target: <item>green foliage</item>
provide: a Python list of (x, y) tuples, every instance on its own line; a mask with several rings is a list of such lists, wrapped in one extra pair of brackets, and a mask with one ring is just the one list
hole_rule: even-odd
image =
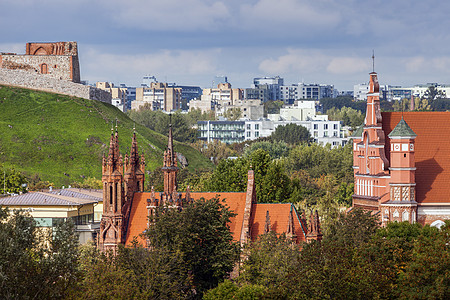
[(283, 235), (278, 237), (273, 232), (269, 232), (258, 237), (257, 241), (248, 245), (248, 248), (244, 250), (248, 258), (244, 262), (238, 281), (242, 284), (250, 284), (256, 286), (266, 287), (268, 291), (266, 295), (268, 299), (280, 298), (282, 299), (288, 297), (290, 293), (289, 278), (290, 274), (295, 273), (300, 261), (300, 252), (298, 246), (292, 244), (292, 242)]
[(10, 169), (0, 165), (0, 194), (15, 193), (22, 193), (26, 192), (27, 180), (23, 174), (15, 170), (15, 168), (10, 168)]
[(364, 120), (365, 115), (360, 111), (352, 108), (350, 107), (345, 107), (345, 106), (340, 109), (334, 107), (326, 111), (326, 115), (328, 115), (329, 119), (333, 121), (343, 121), (343, 125), (346, 126), (351, 126), (352, 128), (356, 128), (362, 124)]
[(203, 156), (209, 159), (216, 165), (222, 160), (235, 155), (235, 152), (226, 144), (218, 140), (214, 140), (208, 143), (199, 140), (194, 143), (190, 145), (194, 148), (203, 154)]
[(174, 114), (169, 115), (159, 110), (157, 111), (153, 111), (142, 106), (139, 110), (132, 110), (127, 112), (127, 115), (134, 121), (144, 126), (165, 136), (168, 136), (169, 125), (172, 121), (173, 135), (175, 139), (181, 142), (186, 142), (191, 143), (196, 141), (197, 137), (197, 131), (193, 129), (187, 118), (182, 114), (178, 111)]
[(236, 107), (235, 108), (231, 108), (226, 110), (226, 111), (223, 115), (223, 117), (231, 121), (234, 121), (240, 119), (242, 116), (242, 112), (240, 108)]
[(280, 109), (283, 105), (284, 104), (283, 101), (278, 100), (276, 101), (268, 101), (264, 103), (264, 116), (266, 116), (269, 114), (278, 114), (280, 113)]
[(256, 299), (254, 300), (263, 299), (270, 299), (267, 295), (268, 288), (260, 285), (246, 284), (239, 286), (235, 283), (229, 280), (225, 280), (225, 281), (221, 283), (215, 288), (210, 290), (204, 294), (203, 299), (208, 300), (237, 299), (248, 300)]
[(82, 182), (73, 182), (71, 186), (75, 188), (92, 189), (102, 189), (103, 185), (101, 180), (96, 178), (88, 177), (89, 178), (85, 178)]
[(78, 238), (74, 231), (74, 223), (66, 222), (60, 222), (53, 231), (38, 230), (34, 219), (20, 211), (11, 212), (0, 207), (0, 299), (42, 299), (61, 298), (68, 295), (72, 287), (76, 284), (78, 275), (77, 268), (77, 256)]
[(423, 97), (431, 102), (432, 102), (437, 99), (443, 99), (447, 98), (445, 92), (436, 88), (436, 86), (432, 85), (428, 87), (427, 92), (426, 90)]
[(187, 206), (181, 211), (163, 208), (157, 212), (152, 221), (154, 222), (147, 231), (146, 236), (149, 240), (152, 248), (170, 255), (179, 255), (181, 262), (179, 263), (192, 277), (192, 281), (197, 291), (201, 295), (205, 291), (218, 285), (232, 270), (239, 255), (239, 245), (233, 241), (228, 225), (233, 214), (218, 198), (208, 200), (201, 199)]
[(354, 101), (352, 97), (350, 96), (338, 96), (340, 97), (332, 98), (323, 98), (319, 100), (319, 101), (322, 106), (323, 111), (327, 111), (333, 108), (335, 108), (339, 110), (344, 107), (351, 108), (355, 110), (359, 111), (364, 114), (366, 110), (366, 101)]
[(353, 182), (353, 160), (351, 142), (343, 147), (331, 148), (312, 143), (311, 145), (302, 144), (292, 148), (286, 160), (286, 166), (288, 167), (288, 171), (293, 172), (300, 170), (306, 170), (312, 177), (317, 178), (323, 175), (332, 174), (339, 180), (341, 180), (347, 183)]
[(275, 131), (271, 134), (270, 138), (275, 141), (283, 141), (288, 144), (298, 144), (302, 142), (307, 142), (307, 143), (311, 141), (311, 137), (309, 132), (307, 128), (303, 126), (292, 123), (285, 125), (276, 127)]
[[(25, 89), (0, 86), (0, 144), (0, 162), (8, 167), (13, 166), (18, 171), (30, 178), (40, 178), (34, 182), (43, 181), (53, 182), (56, 186), (67, 185), (85, 178), (100, 178), (102, 156), (107, 150), (110, 138), (111, 126), (117, 120), (120, 143), (120, 149), (122, 153), (129, 152), (133, 130), (134, 122), (115, 107), (102, 102)], [(139, 151), (145, 154), (147, 169), (152, 170), (161, 165), (163, 152), (167, 144), (167, 137), (154, 132), (137, 123), (136, 128)], [(180, 152), (188, 159), (190, 168), (211, 168), (212, 164), (195, 150), (185, 144), (175, 143), (176, 151)]]
[(252, 168), (255, 174), (255, 186), (257, 198), (260, 203), (286, 202), (289, 198), (292, 190), (290, 179), (285, 172), (283, 162), (279, 161), (273, 161), (270, 157), (268, 153), (261, 149), (257, 149), (247, 157), (243, 157), (233, 160), (229, 159), (220, 161), (217, 167), (210, 176), (205, 185), (206, 190), (213, 191), (245, 191), (247, 187), (247, 174), (249, 169)]
[(244, 148), (244, 156), (249, 156), (255, 151), (259, 149), (261, 149), (265, 151), (269, 154), (272, 159), (276, 159), (287, 156), (289, 152), (289, 147), (287, 143), (283, 141), (274, 142), (268, 141), (258, 141), (252, 143), (247, 147)]
[[(450, 235), (450, 222), (446, 220), (446, 225), (442, 227), (440, 231), (436, 230), (430, 230), (429, 234), (419, 236), (414, 243), (414, 247), (412, 251), (411, 259), (407, 264), (404, 270), (400, 275), (399, 280), (400, 299), (450, 299), (450, 249), (449, 245)], [(429, 229), (424, 226), (424, 230)]]

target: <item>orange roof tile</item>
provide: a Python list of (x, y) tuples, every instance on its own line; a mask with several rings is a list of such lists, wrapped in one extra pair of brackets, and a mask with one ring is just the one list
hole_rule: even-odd
[[(301, 241), (306, 241), (305, 235), (302, 229), (301, 222), (293, 205), (289, 203), (277, 203), (273, 204), (255, 204), (252, 216), (251, 238), (254, 240), (256, 239), (258, 235), (263, 234), (265, 225), (267, 211), (269, 211), (271, 230), (278, 234), (284, 233), (287, 231), (289, 220), (289, 215), (291, 208), (293, 209), (294, 223), (295, 232), (297, 236), (297, 243)], [(302, 227), (305, 231), (306, 233), (306, 228)]]
[[(246, 194), (245, 192), (191, 192), (190, 195), (193, 199), (197, 200), (202, 198), (207, 199), (211, 199), (217, 196), (221, 199), (225, 199), (225, 205), (229, 207), (231, 211), (237, 214), (236, 216), (231, 219), (231, 223), (229, 225), (235, 241), (239, 241), (241, 233), (242, 227), (245, 204)], [(130, 217), (127, 231), (127, 235), (125, 244), (129, 246), (136, 236), (140, 244), (145, 245), (144, 241), (138, 236), (147, 229), (148, 214), (147, 209), (147, 201), (151, 196), (151, 192), (145, 192), (143, 193), (135, 193), (131, 209)], [(185, 193), (182, 193), (182, 197), (185, 198)]]
[[(441, 203), (450, 202), (450, 139), (448, 135), (450, 132), (450, 112), (404, 112), (403, 117), (406, 122), (417, 135), (415, 140), (416, 186), (416, 201), (419, 203)], [(402, 116), (402, 112), (384, 112), (382, 115), (382, 125), (385, 135), (389, 134), (399, 122)], [(390, 159), (390, 141), (386, 138), (386, 157)]]
[(134, 196), (131, 208), (125, 245), (130, 245), (135, 236), (139, 243), (143, 246), (147, 245), (140, 236), (147, 228), (148, 221), (147, 200), (150, 196), (151, 193), (135, 193)]

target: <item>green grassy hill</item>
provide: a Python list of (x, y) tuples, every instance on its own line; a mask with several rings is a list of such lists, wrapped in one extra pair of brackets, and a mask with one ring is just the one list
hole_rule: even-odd
[[(113, 106), (102, 102), (26, 89), (0, 86), (0, 163), (8, 168), (13, 167), (22, 172), (28, 177), (38, 176), (43, 180), (53, 182), (56, 186), (67, 185), (76, 181), (82, 181), (84, 177), (92, 177), (101, 178), (101, 159), (103, 154), (107, 153), (111, 131), (111, 124), (117, 120), (121, 153), (129, 152), (134, 124), (126, 115)], [(163, 152), (167, 144), (167, 138), (136, 123), (137, 138), (140, 152), (144, 151), (148, 171), (162, 165)], [(180, 143), (175, 143), (175, 150), (183, 154), (188, 160), (190, 168), (212, 168), (211, 163), (197, 151), (187, 145)]]

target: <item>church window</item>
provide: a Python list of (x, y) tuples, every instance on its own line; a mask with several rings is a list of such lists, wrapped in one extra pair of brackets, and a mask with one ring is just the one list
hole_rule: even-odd
[(402, 217), (402, 221), (409, 221), (409, 212), (405, 210), (404, 212), (403, 210)]
[(400, 195), (401, 197), (401, 192), (400, 187), (396, 186), (395, 188), (394, 186), (394, 199), (392, 200), (396, 201), (400, 201), (401, 200)]
[(114, 211), (117, 211), (117, 204), (118, 200), (117, 202), (118, 197), (117, 193), (118, 189), (118, 184), (116, 183), (115, 182), (114, 199), (115, 197), (114, 201), (115, 199), (114, 204)]
[(416, 221), (416, 215), (415, 211), (412, 211), (411, 216), (412, 214), (411, 223), (415, 223)]
[(396, 218), (400, 217), (399, 216), (399, 214), (398, 210), (395, 210), (393, 213), (393, 217)]
[(414, 187), (411, 187), (410, 190), (410, 201), (415, 201), (415, 192)]
[(110, 186), (109, 195), (110, 205), (114, 204), (113, 203), (113, 199), (112, 201), (113, 197), (113, 190), (112, 186)]
[(402, 200), (407, 201), (409, 201), (409, 187), (403, 187), (402, 190)]

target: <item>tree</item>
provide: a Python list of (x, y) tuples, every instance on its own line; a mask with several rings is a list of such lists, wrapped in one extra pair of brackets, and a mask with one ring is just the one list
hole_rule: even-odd
[(38, 299), (61, 298), (68, 296), (72, 288), (76, 284), (78, 275), (77, 268), (77, 256), (78, 238), (75, 232), (73, 222), (61, 222), (52, 230), (44, 230), (37, 228), (36, 223), (33, 218), (20, 211), (11, 211), (0, 208), (0, 298), (5, 299)]
[(283, 105), (284, 104), (283, 101), (277, 100), (279, 101), (268, 101), (264, 103), (264, 116), (266, 116), (269, 114), (276, 114), (280, 113), (280, 109)]
[(283, 162), (279, 161), (273, 161), (267, 152), (261, 149), (257, 149), (247, 157), (242, 157), (233, 160), (229, 159), (220, 161), (217, 167), (213, 172), (205, 185), (205, 189), (213, 191), (245, 191), (247, 188), (247, 176), (248, 170), (253, 169), (255, 174), (255, 188), (258, 201), (267, 203), (278, 202), (286, 202), (289, 198), (292, 189), (290, 179), (285, 172)]
[(240, 108), (236, 107), (235, 108), (231, 108), (227, 109), (223, 115), (223, 117), (231, 121), (234, 121), (240, 119), (242, 115), (242, 112)]
[(450, 299), (450, 251), (449, 247), (450, 229), (450, 222), (446, 220), (446, 225), (439, 230), (433, 228), (427, 228), (430, 232), (426, 235), (421, 235), (416, 239), (412, 253), (411, 259), (406, 265), (399, 277), (400, 299)]
[(286, 125), (277, 127), (270, 137), (275, 141), (283, 141), (289, 144), (298, 144), (302, 142), (310, 142), (311, 138), (310, 134), (307, 128), (293, 123), (291, 123)]
[(180, 261), (187, 273), (191, 275), (193, 284), (200, 295), (205, 291), (217, 286), (232, 270), (239, 256), (239, 246), (233, 239), (228, 224), (234, 214), (216, 198), (209, 200), (201, 199), (190, 204), (181, 211), (162, 207), (156, 214), (146, 234), (150, 242), (151, 248), (171, 255), (180, 254)]
[(432, 85), (428, 87), (427, 91), (425, 91), (423, 98), (427, 99), (428, 101), (432, 102), (437, 99), (442, 99), (446, 98), (446, 95), (444, 91), (440, 90), (437, 89), (436, 86)]
[(26, 192), (27, 181), (25, 176), (13, 168), (6, 169), (4, 165), (1, 169), (0, 178), (0, 188), (1, 194), (14, 193), (21, 193)]
[(291, 291), (294, 287), (289, 285), (292, 283), (289, 279), (290, 274), (295, 272), (300, 262), (300, 250), (297, 245), (293, 245), (291, 240), (287, 239), (284, 235), (278, 237), (273, 231), (259, 236), (257, 241), (247, 245), (245, 251), (247, 258), (244, 262), (242, 268), (241, 273), (237, 281), (241, 284), (248, 284), (262, 286), (267, 289), (266, 293), (267, 299), (281, 298), (281, 299), (289, 297)]
[(247, 147), (244, 148), (244, 156), (248, 156), (252, 153), (258, 149), (262, 149), (268, 153), (272, 159), (278, 159), (282, 157), (287, 156), (289, 152), (289, 148), (288, 144), (283, 141), (276, 142), (266, 141), (258, 141), (252, 143)]

